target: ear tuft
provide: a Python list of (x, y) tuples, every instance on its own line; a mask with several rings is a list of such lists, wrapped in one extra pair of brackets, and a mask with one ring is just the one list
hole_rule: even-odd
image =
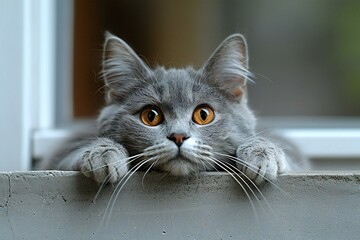
[(127, 43), (109, 32), (105, 32), (105, 41), (103, 50), (102, 73), (101, 75), (104, 80), (106, 87), (107, 102), (120, 101), (125, 97), (137, 86), (153, 76), (151, 69), (143, 62)]
[(202, 68), (203, 73), (205, 74), (206, 80), (209, 84), (218, 88), (224, 92), (228, 96), (236, 100), (237, 100), (246, 95), (246, 82), (250, 79), (251, 75), (248, 69), (248, 60), (246, 40), (241, 34), (234, 34), (225, 39), (214, 52)]

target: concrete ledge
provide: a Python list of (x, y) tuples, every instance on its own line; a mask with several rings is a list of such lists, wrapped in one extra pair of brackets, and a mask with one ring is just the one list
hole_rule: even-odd
[(258, 202), (249, 190), (254, 208), (243, 190), (227, 173), (205, 173), (195, 177), (178, 179), (155, 173), (147, 174), (142, 186), (143, 173), (136, 173), (125, 186), (119, 195), (110, 214), (106, 210), (115, 186), (107, 186), (100, 194), (96, 202), (92, 201), (98, 190), (98, 185), (76, 172), (42, 171), (40, 172), (6, 173), (0, 174), (0, 239), (337, 239), (358, 239), (360, 235), (360, 173), (339, 174), (302, 174), (281, 176), (275, 186), (268, 184), (261, 188), (262, 195), (253, 187), (259, 199)]

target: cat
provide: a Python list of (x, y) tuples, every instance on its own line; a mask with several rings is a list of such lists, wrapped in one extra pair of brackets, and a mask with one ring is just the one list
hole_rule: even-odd
[(101, 75), (105, 84), (106, 105), (101, 111), (97, 120), (97, 128), (91, 133), (68, 142), (47, 164), (47, 169), (72, 170), (79, 170), (86, 176), (100, 183), (107, 181), (115, 184), (129, 172), (141, 170), (145, 171), (154, 170), (176, 176), (185, 176), (203, 171), (221, 170), (231, 173), (237, 172), (258, 186), (266, 181), (274, 181), (280, 173), (290, 169), (283, 150), (273, 142), (255, 133), (256, 119), (248, 104), (247, 84), (253, 78), (248, 66), (248, 52), (245, 38), (239, 34), (231, 35), (222, 42), (201, 68), (196, 70), (191, 67), (180, 69), (166, 69), (162, 67), (151, 69), (139, 57), (126, 42), (108, 32), (105, 37)]

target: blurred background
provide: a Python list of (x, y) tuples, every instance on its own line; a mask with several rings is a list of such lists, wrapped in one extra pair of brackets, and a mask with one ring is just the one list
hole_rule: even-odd
[(200, 66), (222, 40), (232, 33), (243, 33), (247, 39), (249, 48), (251, 71), (255, 73), (255, 84), (250, 84), (250, 104), (258, 116), (279, 117), (293, 117), (297, 119), (305, 117), (354, 117), (360, 115), (360, 43), (360, 2), (356, 0), (309, 0), (297, 1), (277, 0), (265, 1), (255, 0), (251, 1), (231, 0), (224, 1), (208, 0), (191, 0), (177, 1), (155, 0), (151, 1), (141, 0), (119, 0), (97, 1), (78, 0), (73, 2), (73, 63), (72, 96), (73, 102), (72, 115), (75, 119), (95, 117), (103, 104), (101, 88), (102, 84), (97, 77), (100, 69), (101, 53), (104, 31), (108, 30), (128, 42), (142, 58), (146, 60), (150, 66), (163, 65), (169, 67)]
[(360, 66), (360, 0), (305, 0), (299, 1), (277, 0), (262, 1), (258, 0), (184, 0), (180, 1), (150, 0), (1, 0), (0, 5), (0, 87), (2, 91), (0, 95), (0, 131), (2, 135), (0, 171), (32, 169), (31, 160), (45, 158), (76, 128), (95, 118), (104, 104), (102, 82), (99, 78), (104, 31), (108, 30), (126, 41), (150, 66), (183, 67), (190, 65), (199, 68), (223, 39), (234, 33), (242, 33), (248, 41), (250, 59), (250, 69), (255, 75), (255, 83), (249, 84), (249, 103), (260, 120), (259, 129), (284, 130), (285, 135), (295, 142), (310, 158), (356, 158), (360, 168)]

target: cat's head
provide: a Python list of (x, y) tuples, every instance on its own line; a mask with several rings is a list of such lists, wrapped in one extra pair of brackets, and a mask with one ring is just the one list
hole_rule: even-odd
[(247, 50), (245, 39), (239, 34), (233, 35), (224, 40), (202, 67), (198, 71), (192, 68), (178, 69), (166, 69), (159, 67), (153, 70), (148, 67), (124, 41), (107, 32), (104, 47), (103, 70), (102, 74), (105, 82), (107, 106), (103, 109), (98, 119), (101, 134), (114, 139), (123, 145), (135, 159), (139, 156), (144, 165), (176, 175), (186, 175), (190, 173), (216, 167), (216, 160), (225, 159), (225, 155), (234, 155), (238, 146), (253, 134), (255, 126), (255, 118), (247, 105), (247, 95), (246, 84), (249, 78)]

